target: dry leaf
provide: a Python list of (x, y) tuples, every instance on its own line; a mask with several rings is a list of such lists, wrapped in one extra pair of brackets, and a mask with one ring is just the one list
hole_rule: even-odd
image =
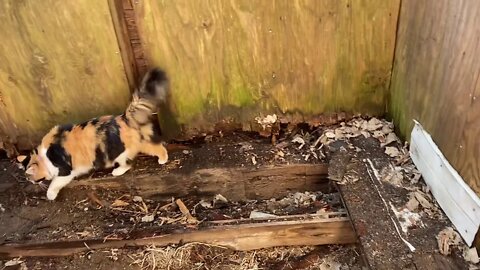
[(215, 202), (219, 202), (228, 203), (228, 201), (223, 195), (219, 194), (217, 194), (216, 196), (215, 194), (214, 201)]
[(76, 234), (81, 237), (88, 237), (93, 236), (93, 233), (89, 231), (84, 231), (80, 232), (77, 232)]
[(365, 131), (362, 130), (361, 132), (361, 136), (362, 135), (366, 138), (370, 138), (371, 136), (371, 134), (369, 132)]
[(416, 191), (414, 194), (415, 197), (422, 206), (424, 208), (432, 208), (433, 206), (425, 197), (422, 192)]
[(212, 208), (212, 204), (211, 202), (207, 202), (207, 201), (202, 200), (199, 202), (202, 207), (207, 209)]
[(294, 137), (292, 141), (292, 143), (297, 143), (301, 145), (297, 148), (299, 149), (303, 148), (303, 147), (305, 144), (305, 140), (298, 135)]
[(4, 266), (6, 267), (15, 266), (23, 263), (25, 261), (23, 261), (19, 258), (15, 258), (11, 260), (10, 260), (6, 262), (5, 262)]
[(271, 214), (258, 211), (251, 211), (249, 218), (254, 219), (262, 219), (275, 218), (278, 216)]
[(391, 157), (393, 157), (394, 158), (399, 156), (400, 154), (400, 150), (399, 152), (398, 148), (394, 147), (388, 147), (388, 145), (385, 149), (385, 153)]
[(480, 262), (480, 259), (477, 252), (477, 249), (474, 247), (471, 248), (465, 247), (463, 252), (463, 256), (465, 260), (465, 261), (470, 262), (474, 264), (476, 264)]
[(253, 165), (256, 165), (257, 163), (255, 156), (252, 156), (251, 159)]
[(134, 196), (133, 199), (134, 202), (142, 202), (143, 200), (143, 198), (139, 196)]
[(393, 133), (389, 133), (386, 138), (384, 143), (381, 144), (381, 147), (383, 147), (392, 143), (395, 142), (399, 141), (398, 137), (392, 132)]
[(367, 122), (365, 130), (366, 129), (370, 131), (374, 131), (382, 127), (383, 127), (383, 123), (378, 119), (376, 118), (372, 118)]
[(328, 131), (324, 133), (326, 137), (330, 139), (334, 139), (336, 137), (335, 133), (331, 131)]
[(342, 130), (339, 128), (340, 129), (336, 129), (335, 132), (334, 136), (335, 140), (340, 140), (345, 138), (345, 136)]
[(271, 125), (275, 123), (277, 121), (277, 117), (276, 114), (272, 114), (274, 115), (268, 115), (265, 117), (264, 118), (260, 117), (256, 117), (255, 119), (257, 122), (257, 123), (261, 125), (263, 129), (266, 129), (266, 127)]
[(439, 252), (444, 255), (448, 255), (451, 253), (450, 246), (455, 246), (460, 244), (461, 242), (461, 238), (459, 234), (452, 228), (451, 227), (447, 227), (439, 233), (437, 237), (437, 241), (439, 248)]
[(150, 215), (146, 215), (141, 218), (141, 221), (146, 223), (153, 222), (154, 220), (154, 214), (148, 214)]
[(119, 199), (116, 199), (111, 205), (111, 207), (124, 207), (129, 205), (129, 203)]
[(419, 203), (415, 197), (415, 196), (411, 194), (410, 198), (405, 207), (410, 211), (413, 211), (417, 209), (419, 205)]

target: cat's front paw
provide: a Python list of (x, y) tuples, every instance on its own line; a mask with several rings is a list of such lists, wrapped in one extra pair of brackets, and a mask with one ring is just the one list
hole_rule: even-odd
[(58, 192), (60, 191), (51, 190), (53, 189), (48, 189), (47, 192), (47, 199), (51, 201), (55, 200), (58, 195)]
[(158, 158), (158, 163), (161, 165), (165, 164), (166, 162), (167, 164), (168, 159), (168, 155), (164, 155), (164, 156)]
[(113, 176), (120, 176), (124, 174), (129, 170), (130, 170), (131, 167), (129, 166), (122, 166), (124, 167), (120, 166), (122, 167), (118, 167), (113, 170), (112, 173)]

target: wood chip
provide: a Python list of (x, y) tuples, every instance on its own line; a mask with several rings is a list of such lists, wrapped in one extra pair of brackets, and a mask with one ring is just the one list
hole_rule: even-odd
[(111, 207), (124, 207), (129, 205), (129, 203), (119, 199), (116, 199), (111, 205)]
[(95, 193), (95, 192), (91, 191), (93, 192), (89, 192), (87, 195), (89, 198), (90, 199), (94, 202), (101, 207), (105, 206), (104, 205), (103, 202), (99, 199)]
[(185, 205), (181, 199), (177, 199), (175, 202), (179, 208), (179, 209), (184, 216), (186, 217), (187, 221), (187, 223), (191, 224), (195, 224), (198, 223), (198, 220), (190, 214), (189, 210), (188, 209)]

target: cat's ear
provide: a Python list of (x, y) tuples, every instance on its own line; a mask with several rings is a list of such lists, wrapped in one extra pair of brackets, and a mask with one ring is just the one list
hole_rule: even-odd
[(29, 166), (27, 170), (26, 169), (26, 174), (31, 175), (35, 175), (38, 169), (38, 167), (35, 163), (34, 165)]
[(26, 155), (19, 155), (21, 156), (17, 156), (17, 158), (16, 158), (18, 162), (22, 163), (27, 157)]

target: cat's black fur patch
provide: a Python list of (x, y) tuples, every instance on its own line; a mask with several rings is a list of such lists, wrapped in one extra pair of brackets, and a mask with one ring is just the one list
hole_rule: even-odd
[(129, 126), (129, 121), (125, 113), (121, 115), (122, 120), (124, 121), (127, 126)]
[(162, 138), (161, 137), (162, 133), (161, 129), (160, 124), (156, 115), (153, 115), (151, 120), (152, 124), (152, 135), (150, 135), (150, 141), (153, 143), (160, 143), (162, 142)]
[(105, 163), (105, 154), (101, 149), (100, 147), (96, 147), (95, 152), (95, 159), (93, 163), (93, 165), (95, 169), (99, 169), (104, 168), (106, 164)]
[(105, 133), (105, 139), (106, 137), (105, 145), (107, 157), (111, 161), (115, 160), (121, 153), (125, 151), (125, 147), (124, 143), (120, 140), (120, 128), (118, 124), (115, 120), (116, 119), (112, 119), (102, 124), (99, 128), (99, 131)]
[(65, 132), (71, 131), (73, 129), (74, 125), (72, 124), (67, 124), (59, 126), (57, 135), (61, 135)]
[(83, 129), (91, 122), (89, 121), (87, 121), (85, 122), (84, 122), (78, 125)]
[(52, 163), (53, 165), (59, 169), (59, 173), (58, 176), (69, 176), (72, 170), (71, 157), (59, 143), (54, 143), (49, 146), (49, 147), (46, 154), (48, 158)]
[(29, 153), (27, 156), (26, 154), (26, 158), (20, 163), (23, 165), (23, 168), (27, 168), (28, 165), (31, 159), (31, 155)]
[(150, 70), (149, 76), (145, 84), (145, 88), (148, 94), (152, 96), (156, 96), (156, 85), (160, 83), (165, 82), (168, 80), (166, 73), (162, 70), (157, 68)]

